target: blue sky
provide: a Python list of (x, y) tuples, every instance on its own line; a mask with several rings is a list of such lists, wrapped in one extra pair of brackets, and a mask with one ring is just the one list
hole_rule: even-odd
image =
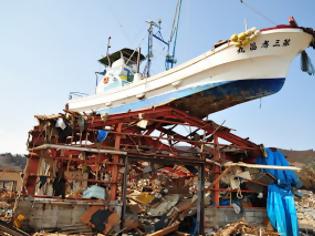
[[(112, 51), (125, 47), (136, 47), (140, 45), (146, 52), (146, 20), (155, 20), (162, 19), (163, 35), (168, 38), (176, 4), (176, 0), (135, 0), (131, 1), (121, 0), (110, 1), (102, 0), (31, 0), (27, 1), (7, 0), (0, 0), (0, 78), (1, 84), (0, 103), (1, 107), (0, 126), (0, 152), (26, 153), (27, 133), (36, 123), (33, 115), (57, 113), (62, 110), (70, 91), (93, 93), (95, 81), (94, 72), (102, 70), (102, 66), (96, 61), (105, 53), (107, 37), (112, 35)], [(243, 137), (248, 137), (255, 142), (271, 146), (296, 149), (315, 149), (315, 108), (315, 79), (300, 71), (299, 58), (296, 58), (291, 66), (287, 80), (283, 88), (279, 93), (262, 99), (262, 108), (258, 99), (211, 115), (212, 119), (219, 123), (226, 119), (226, 125), (235, 129), (237, 134)], [(272, 26), (270, 22), (256, 15), (237, 0), (223, 0), (219, 1), (205, 0), (184, 0), (177, 47), (177, 60), (181, 63), (210, 49), (217, 40), (227, 38), (233, 33), (243, 31), (245, 17), (250, 27), (255, 26), (259, 28)], [(288, 16), (294, 15), (300, 25), (311, 27), (315, 27), (314, 0), (289, 1), (285, 0), (244, 0), (278, 24), (287, 23)], [(163, 70), (163, 46), (155, 41), (153, 74)], [(315, 63), (315, 51), (308, 49), (309, 54)]]

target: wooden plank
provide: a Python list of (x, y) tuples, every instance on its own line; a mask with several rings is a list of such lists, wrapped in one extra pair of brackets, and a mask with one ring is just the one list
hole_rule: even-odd
[(270, 165), (254, 164), (250, 164), (242, 162), (235, 163), (231, 162), (228, 162), (224, 164), (225, 167), (236, 166), (246, 167), (250, 168), (267, 169), (284, 170), (300, 171), (301, 169), (302, 168), (291, 166), (282, 166)]
[(221, 178), (227, 174), (232, 167), (230, 166), (226, 168), (220, 175), (215, 178), (215, 179), (209, 187), (216, 185), (220, 180)]
[(190, 236), (190, 234), (188, 233), (177, 231), (175, 233), (176, 236)]
[(179, 222), (176, 223), (170, 226), (164, 228), (153, 233), (149, 234), (146, 235), (148, 236), (163, 236), (173, 232), (177, 231), (179, 226)]
[(45, 144), (29, 149), (31, 151), (41, 150), (50, 148), (63, 150), (67, 150), (82, 151), (96, 153), (103, 153), (119, 155), (127, 155), (127, 152), (116, 150), (107, 149), (99, 148), (79, 147), (81, 146), (66, 145), (48, 144)]

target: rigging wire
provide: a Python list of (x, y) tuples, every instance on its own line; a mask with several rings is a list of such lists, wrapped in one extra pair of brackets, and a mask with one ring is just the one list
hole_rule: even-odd
[(136, 47), (133, 51), (129, 58), (127, 60), (126, 64), (128, 64), (131, 59), (136, 51), (137, 51), (138, 48), (142, 46), (141, 45), (146, 37), (145, 35), (139, 42)]
[(120, 17), (116, 15), (116, 12), (111, 2), (109, 0), (108, 3), (108, 7), (111, 9), (108, 11), (112, 17), (116, 22), (118, 26), (119, 27), (122, 34), (128, 43), (130, 46), (131, 44), (131, 40), (129, 36), (129, 35), (125, 29), (124, 25), (122, 23), (119, 18)]
[(178, 16), (180, 9), (180, 7), (181, 1), (178, 1), (176, 7), (175, 16), (172, 23), (172, 29), (170, 34), (169, 41), (170, 42), (172, 41), (175, 34), (178, 28), (178, 24), (176, 18), (176, 16)]
[(270, 23), (274, 25), (277, 25), (277, 23), (276, 23), (271, 19), (255, 8), (251, 6), (247, 3), (245, 3), (245, 0), (240, 0), (241, 3), (246, 7), (257, 15), (264, 19)]

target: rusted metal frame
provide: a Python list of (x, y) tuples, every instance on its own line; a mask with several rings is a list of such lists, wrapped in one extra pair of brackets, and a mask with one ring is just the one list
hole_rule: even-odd
[(108, 120), (111, 119), (120, 120), (118, 119), (123, 119), (127, 117), (140, 117), (138, 116), (139, 114), (144, 115), (154, 115), (156, 114), (167, 113), (169, 114), (175, 109), (168, 106), (159, 106), (161, 107), (150, 108), (146, 110), (139, 111), (135, 111), (126, 113), (110, 115)]
[(102, 115), (97, 115), (93, 116), (94, 120), (90, 117), (91, 118), (87, 121), (90, 125), (90, 127), (94, 127), (98, 126), (99, 127), (103, 125), (106, 122), (107, 125), (113, 125), (119, 123), (123, 123), (132, 121), (139, 120), (140, 116), (147, 115), (153, 115), (159, 113), (167, 112), (171, 110), (171, 108), (167, 107), (159, 107), (157, 108), (153, 108), (146, 110), (129, 112), (125, 113), (109, 115), (103, 120), (101, 116)]
[[(159, 150), (163, 150), (170, 151), (174, 153), (174, 150), (161, 142), (160, 141), (158, 137), (154, 137), (149, 135), (138, 134), (132, 133), (121, 133), (121, 135), (124, 135), (129, 138), (131, 142), (132, 142), (134, 147), (138, 150), (138, 146), (139, 147), (143, 144), (145, 144), (149, 146), (153, 146), (157, 147), (157, 151)], [(138, 137), (137, 142), (132, 138), (134, 137)], [(140, 132), (141, 132), (141, 130), (137, 130)], [(155, 139), (157, 140), (152, 140)], [(141, 142), (140, 144), (138, 143)], [(130, 146), (132, 146), (131, 144)]]
[(34, 194), (36, 185), (36, 177), (33, 177), (32, 174), (36, 174), (38, 170), (39, 164), (39, 157), (37, 156), (29, 155), (28, 158), (25, 170), (25, 176), (23, 180), (23, 186), (26, 188), (23, 188), (22, 192), (29, 194)]
[[(198, 161), (199, 163), (200, 159), (198, 158), (189, 158), (176, 154), (168, 153), (170, 154), (152, 153), (148, 153), (138, 152), (136, 151), (134, 152), (133, 153), (131, 149), (128, 153), (129, 156), (136, 156), (136, 155), (140, 157), (159, 158), (170, 160), (170, 161), (174, 159), (174, 160), (189, 161)], [(204, 162), (203, 160), (202, 162)]]
[[(173, 139), (180, 140), (180, 141), (189, 143), (193, 145), (200, 144), (196, 146), (198, 146), (202, 145), (203, 144), (214, 144), (212, 143), (200, 141), (195, 141), (184, 139), (181, 138), (184, 137), (179, 134), (172, 131), (171, 130), (172, 135), (173, 135)], [(127, 135), (134, 136), (138, 136), (142, 138), (145, 137), (150, 138), (148, 139), (144, 139), (145, 141), (149, 140), (150, 145), (152, 145), (152, 144), (153, 140), (157, 140), (160, 138), (156, 136), (143, 135), (139, 134), (124, 133), (120, 133), (123, 135), (129, 136)], [(157, 131), (158, 130), (161, 132), (169, 133), (169, 130), (166, 129), (162, 127), (157, 127)], [(162, 139), (169, 140), (169, 138), (163, 138), (163, 137), (159, 139)], [(167, 146), (163, 149), (166, 150), (170, 147)], [(224, 147), (227, 146), (222, 144), (223, 145), (217, 144)], [(155, 146), (159, 145), (160, 143), (160, 141), (158, 145), (157, 143)], [(209, 147), (208, 149), (213, 153), (210, 149)], [(153, 144), (154, 146), (154, 142)]]
[(172, 155), (176, 155), (177, 151), (176, 153), (177, 149), (176, 151), (172, 146), (170, 146), (163, 143), (159, 141), (161, 140), (155, 140), (149, 139), (145, 141), (150, 145), (154, 146), (155, 147), (157, 152), (161, 151), (164, 150), (162, 151), (167, 151), (171, 153)]
[[(51, 159), (55, 160), (70, 161), (76, 163), (77, 165), (79, 164), (83, 164), (83, 163), (88, 165), (93, 164), (95, 163), (95, 159), (97, 158), (90, 158), (87, 160), (81, 160), (77, 158), (72, 158), (72, 159), (68, 157), (63, 157), (59, 156), (57, 157), (51, 157)], [(124, 165), (120, 163), (108, 162), (104, 161), (108, 159), (108, 157), (101, 157), (99, 160), (100, 163), (108, 165), (115, 165), (122, 166)]]
[[(173, 124), (177, 121), (175, 120), (180, 120), (180, 117), (176, 116), (175, 109), (170, 107), (161, 107), (157, 108), (140, 111), (131, 112), (120, 114), (109, 115), (105, 121), (101, 119), (101, 118), (98, 114), (98, 120), (94, 119), (93, 127), (94, 125), (94, 127), (98, 126), (96, 124), (100, 123), (99, 126), (103, 126), (105, 122), (108, 125), (116, 124), (119, 122), (131, 122), (136, 120), (147, 119), (153, 121), (157, 118), (160, 117), (167, 117), (167, 119), (174, 119)], [(168, 123), (171, 121), (167, 120), (161, 120), (164, 122)], [(186, 123), (185, 121), (180, 123), (182, 124)]]
[[(220, 179), (225, 175), (229, 173), (232, 168), (230, 167), (227, 168), (217, 176), (216, 177), (212, 182), (210, 186), (210, 187), (215, 186), (219, 181), (220, 183)], [(213, 191), (215, 188), (212, 188)]]
[[(171, 138), (180, 142), (185, 142), (189, 143), (193, 145), (200, 144), (200, 145), (205, 144), (212, 144), (212, 142), (202, 141), (196, 141), (185, 138), (185, 136), (183, 136), (173, 131), (171, 131), (174, 138)], [(131, 136), (145, 138), (154, 139), (158, 139), (169, 140), (171, 139), (157, 136), (152, 136), (150, 135), (133, 133), (121, 132), (120, 135)], [(169, 130), (162, 127), (156, 127), (156, 131), (157, 130), (164, 133), (164, 134), (168, 134), (166, 133), (169, 132)], [(112, 134), (118, 134), (118, 132), (112, 131), (109, 132)], [(176, 137), (177, 136), (179, 137)]]
[(128, 158), (128, 154), (125, 158), (124, 163), (124, 172), (122, 186), (122, 197), (121, 195), (122, 203), (121, 220), (120, 229), (123, 229), (125, 224), (126, 207), (127, 203), (127, 195), (128, 179), (129, 163)]
[[(150, 148), (155, 147), (155, 149), (151, 151), (155, 151), (153, 152), (157, 153), (161, 151), (166, 151), (172, 153), (174, 155), (176, 154), (176, 150), (173, 148), (165, 144), (164, 144), (157, 139), (158, 140), (154, 140), (151, 138), (144, 138), (142, 141), (143, 144), (146, 144), (143, 146), (152, 147)], [(138, 151), (140, 146), (141, 145), (134, 145), (134, 148), (135, 146)], [(130, 146), (132, 146), (131, 144)]]
[[(67, 180), (71, 180), (84, 181), (96, 183), (107, 185), (117, 184), (117, 182), (111, 181), (107, 181), (92, 179), (76, 178), (68, 177)], [(29, 176), (35, 177), (39, 177), (41, 175), (35, 174), (30, 174)], [(48, 177), (51, 178), (53, 177)], [(33, 195), (36, 196), (38, 195)]]
[(205, 184), (205, 179), (204, 168), (204, 164), (203, 164), (198, 167), (198, 191), (197, 196), (198, 194), (197, 205), (197, 231), (196, 235), (204, 235), (204, 202)]
[[(230, 142), (236, 144), (240, 147), (245, 149), (250, 148), (254, 148), (254, 149), (258, 147), (259, 146), (245, 139), (243, 139), (229, 132), (231, 130), (223, 126), (222, 127), (223, 130), (219, 130), (216, 132), (217, 136)], [(194, 124), (198, 127), (202, 127), (203, 129), (207, 130), (209, 134), (214, 131), (213, 122), (209, 123), (208, 123), (190, 115), (182, 111), (178, 110), (173, 110), (181, 116), (181, 117), (185, 117), (185, 119), (187, 119), (189, 123)]]
[[(197, 129), (190, 133), (185, 136), (182, 136), (187, 139), (193, 135), (194, 135), (200, 130), (202, 129), (199, 127)], [(175, 144), (179, 143), (179, 141), (177, 141), (173, 144)]]
[(153, 130), (157, 129), (155, 128), (161, 125), (160, 123), (153, 123), (155, 124), (151, 125), (148, 127), (147, 128), (143, 134), (144, 135), (149, 135), (153, 132), (155, 131)]
[[(243, 139), (231, 133), (229, 132), (231, 131), (222, 130), (224, 131), (219, 130), (215, 132), (215, 134), (216, 136), (229, 142), (234, 145), (239, 149), (246, 150), (258, 150), (256, 149), (260, 147), (259, 146), (245, 139)], [(211, 128), (211, 130), (206, 131), (210, 134), (213, 132)]]
[(136, 153), (129, 153), (131, 154), (127, 156), (130, 160), (139, 161), (143, 161), (159, 163), (166, 164), (179, 164), (184, 165), (182, 164), (189, 165), (200, 165), (204, 164), (204, 161), (196, 159), (191, 159), (179, 157), (173, 158), (166, 157), (161, 155), (152, 156), (148, 156), (142, 155), (140, 156)]
[(184, 121), (178, 121), (178, 117), (177, 120), (167, 120), (164, 118), (170, 118), (168, 117), (162, 117), (165, 119), (160, 119), (156, 118), (158, 119), (147, 118), (146, 120), (147, 120), (151, 122), (156, 122), (161, 123), (165, 125), (165, 124), (174, 125), (172, 124), (181, 125), (189, 125)]
[[(111, 175), (112, 179), (110, 179), (114, 182), (117, 182), (118, 180), (118, 167), (117, 165), (113, 165), (112, 167), (111, 165)], [(116, 196), (118, 187), (117, 184), (113, 184), (111, 185), (110, 194), (110, 198), (112, 201), (116, 200)], [(117, 134), (115, 136), (115, 148), (117, 151), (120, 150), (121, 138), (122, 138), (120, 134)], [(114, 154), (113, 157), (113, 162), (117, 163), (120, 159), (120, 155), (118, 154)], [(116, 128), (116, 132), (120, 133), (122, 129), (122, 123), (119, 123)]]
[(237, 145), (239, 147), (243, 149), (259, 149), (259, 146), (256, 144), (252, 142), (235, 135), (229, 132), (228, 133), (226, 132), (218, 131), (217, 134), (220, 138), (225, 139), (225, 140)]
[(33, 132), (31, 133), (32, 137), (32, 142), (31, 140), (32, 146), (38, 145), (36, 144), (40, 143), (44, 143), (43, 142), (45, 139), (45, 135), (43, 135), (43, 132), (45, 131), (40, 131), (36, 134), (37, 135), (33, 134)]
[[(147, 155), (145, 156), (152, 155), (162, 155), (166, 157), (166, 154), (157, 152), (160, 150), (152, 149), (152, 147), (153, 145), (150, 146), (144, 145), (138, 147), (139, 149), (134, 148), (136, 146), (128, 144), (125, 143), (120, 145), (126, 148), (123, 149), (128, 153), (128, 156), (131, 153), (135, 154), (134, 153), (138, 152), (138, 155)], [(196, 158), (194, 159), (200, 159), (199, 156), (209, 154), (208, 152), (197, 152), (199, 153), (184, 150), (174, 149), (176, 152), (167, 154), (168, 158), (172, 158), (175, 156), (187, 155), (189, 154), (191, 156), (196, 156)], [(150, 149), (151, 153), (142, 153), (142, 152), (138, 150), (141, 149)], [(163, 150), (166, 151), (168, 150)], [(198, 155), (198, 158), (197, 157)]]
[[(167, 140), (171, 140), (166, 138), (161, 137), (145, 135), (137, 134), (129, 134), (125, 133), (122, 135), (125, 135), (131, 138), (130, 136), (142, 137), (142, 144), (145, 144), (152, 147), (155, 147), (156, 149), (155, 151), (157, 152), (162, 150), (170, 152), (174, 154), (179, 151), (170, 146), (165, 144), (160, 141), (160, 139)], [(141, 146), (137, 144), (136, 144), (133, 142), (136, 145), (133, 145), (137, 148)], [(159, 130), (158, 127), (157, 130)]]
[[(170, 155), (172, 156), (177, 155), (177, 153), (175, 149), (171, 151), (169, 146), (165, 145), (161, 143), (156, 144), (155, 142), (148, 140), (145, 144), (147, 145), (135, 145), (123, 143), (121, 146), (124, 146), (126, 151), (127, 151), (129, 155), (130, 152), (138, 152), (140, 156), (141, 155), (144, 153), (151, 155), (159, 155), (162, 151), (166, 152), (165, 151), (169, 153), (169, 157)], [(147, 153), (147, 151), (150, 151), (150, 153)], [(143, 153), (142, 151), (143, 149)]]
[(161, 125), (160, 122), (158, 126), (155, 126), (155, 130), (156, 130), (160, 131), (160, 135), (158, 137), (156, 136), (147, 135), (143, 136), (148, 138), (143, 140), (151, 146), (155, 146), (157, 148), (157, 152), (158, 151), (162, 150), (169, 151), (174, 154), (176, 153), (176, 151), (171, 145), (167, 145), (161, 142), (161, 140), (167, 140), (169, 142), (171, 141), (167, 138), (164, 138), (164, 133), (159, 130), (160, 127), (162, 127), (162, 123)]
[(184, 136), (177, 133), (173, 131), (170, 131), (162, 127), (161, 126), (161, 131), (162, 131), (173, 136), (177, 142), (177, 143), (181, 142), (185, 142), (195, 146), (197, 145), (200, 146), (203, 144), (209, 144), (209, 142), (197, 141), (195, 141), (188, 139)]
[[(178, 126), (178, 124), (174, 124), (171, 128), (167, 129), (167, 132), (173, 132), (174, 128)], [(169, 141), (169, 145), (173, 147), (177, 142), (174, 143), (172, 139), (170, 140)], [(161, 124), (159, 127), (165, 129)], [(164, 132), (160, 131), (161, 133), (162, 135), (162, 133), (165, 134)]]
[(174, 109), (174, 108), (167, 106), (160, 106), (162, 107), (153, 108), (145, 110), (140, 111), (136, 111), (119, 114), (108, 115), (104, 121), (100, 115), (97, 115), (93, 116), (94, 120), (90, 118), (91, 119), (87, 122), (92, 124), (91, 120), (93, 120), (93, 124), (89, 126), (92, 127), (99, 127), (103, 125), (105, 123), (108, 125), (113, 125), (119, 123), (123, 123), (135, 121), (135, 120), (148, 119), (160, 116), (161, 117), (166, 117), (171, 118), (178, 120), (178, 116), (175, 116)]
[[(193, 116), (183, 111), (177, 109), (173, 111), (176, 115), (177, 116), (186, 121), (190, 124), (192, 124), (197, 127), (200, 127), (202, 129), (208, 128), (209, 129), (211, 128), (213, 130), (215, 129), (214, 124), (217, 126), (217, 124), (215, 124), (212, 120), (211, 122), (202, 120), (199, 118)], [(226, 129), (228, 128), (224, 127), (222, 128), (226, 128)]]
[[(214, 203), (215, 207), (219, 207), (220, 195), (220, 181), (216, 181), (213, 185), (214, 191)], [(220, 154), (217, 146), (219, 142), (218, 141), (218, 136), (216, 135), (214, 135), (215, 153), (214, 160), (219, 162), (220, 160)], [(215, 179), (218, 179), (220, 175), (221, 168), (215, 165), (213, 166), (213, 170), (215, 177)]]
[[(183, 156), (179, 155), (179, 152), (175, 154), (171, 153), (165, 154), (154, 152), (152, 153), (140, 152), (137, 150), (128, 150), (128, 155), (129, 157), (134, 156), (139, 156), (153, 158), (157, 157), (170, 160), (174, 159), (178, 159), (184, 161), (200, 161), (200, 158), (188, 158), (185, 156)], [(206, 161), (202, 160), (202, 164), (203, 163)]]

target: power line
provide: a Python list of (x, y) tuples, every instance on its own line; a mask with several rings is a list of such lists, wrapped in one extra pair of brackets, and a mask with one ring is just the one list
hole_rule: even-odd
[(257, 15), (264, 19), (270, 23), (274, 25), (276, 25), (278, 24), (273, 21), (273, 20), (266, 16), (261, 12), (255, 8), (251, 6), (246, 3), (245, 2), (244, 0), (240, 0), (241, 3), (246, 7)]

